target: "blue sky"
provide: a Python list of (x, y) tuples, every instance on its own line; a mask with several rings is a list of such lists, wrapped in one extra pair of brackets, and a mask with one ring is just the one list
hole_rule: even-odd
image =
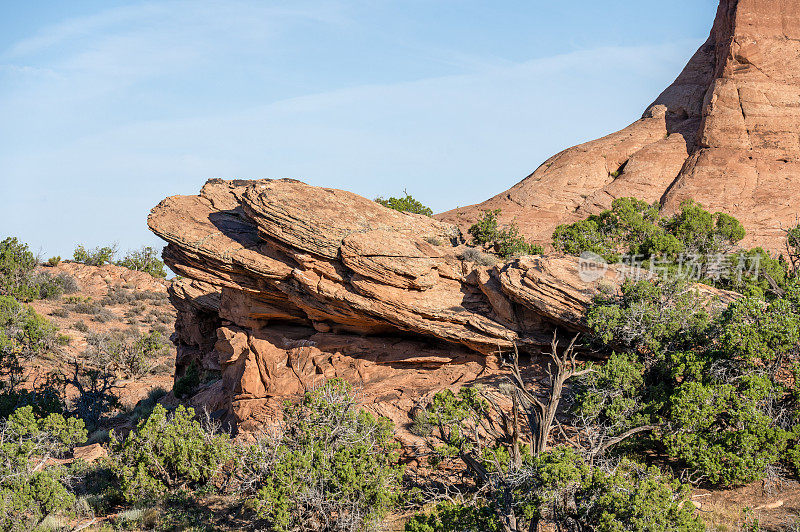
[(717, 0), (497, 1), (449, 0), (170, 1), (128, 2), (110, 0), (0, 1), (0, 236), (16, 235), (44, 254), (70, 257), (77, 242), (92, 246), (117, 241), (122, 249), (161, 244), (145, 227), (148, 210), (167, 195), (196, 193), (207, 178), (295, 177), (315, 185), (345, 188), (368, 197), (409, 192), (437, 211), (478, 202), (511, 186), (556, 151), (622, 128), (639, 117), (646, 106), (670, 83), (710, 31)]

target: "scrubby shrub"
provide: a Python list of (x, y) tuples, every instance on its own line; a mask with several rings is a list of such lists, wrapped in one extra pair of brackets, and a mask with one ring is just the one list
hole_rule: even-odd
[(0, 296), (0, 418), (5, 418), (19, 407), (32, 405), (38, 414), (64, 411), (58, 384), (49, 376), (27, 384), (22, 363), (57, 349), (59, 339), (56, 326), (29, 307), (8, 296)]
[(113, 244), (109, 246), (96, 247), (88, 251), (83, 245), (79, 245), (74, 249), (73, 260), (76, 262), (88, 265), (99, 266), (112, 262), (117, 252), (117, 244)]
[(166, 272), (164, 262), (160, 259), (157, 251), (151, 247), (147, 246), (140, 249), (129, 251), (120, 261), (116, 262), (116, 265), (125, 267), (132, 270), (145, 272), (156, 278), (166, 278)]
[(34, 281), (39, 288), (39, 292), (36, 295), (36, 299), (40, 299), (55, 300), (61, 297), (64, 293), (63, 288), (57, 279), (46, 273), (43, 272), (34, 276)]
[(55, 277), (48, 273), (35, 270), (38, 262), (34, 255), (29, 250), (27, 245), (20, 242), (15, 238), (10, 237), (0, 242), (0, 293), (13, 297), (21, 301), (26, 302), (36, 299), (54, 299), (61, 296), (67, 289), (69, 283), (67, 278), (74, 280), (68, 274), (61, 274)]
[(200, 385), (201, 373), (195, 361), (191, 361), (185, 372), (181, 377), (177, 379), (174, 385), (173, 390), (174, 395), (179, 398), (184, 398), (192, 394), (196, 388)]
[(62, 318), (68, 318), (70, 314), (68, 309), (62, 308), (56, 308), (56, 309), (51, 310), (50, 315)]
[[(578, 529), (589, 529), (613, 531), (622, 530), (699, 532), (705, 530), (705, 526), (689, 501), (690, 492), (689, 488), (663, 474), (657, 468), (644, 466), (625, 459), (617, 464), (592, 468), (587, 479), (582, 482), (574, 493), (575, 509), (573, 519), (579, 525)], [(572, 521), (569, 517), (571, 504), (565, 505), (554, 496), (557, 517), (562, 515), (566, 525)], [(545, 482), (551, 478), (549, 474), (544, 478)]]
[(104, 306), (119, 305), (130, 304), (134, 303), (136, 299), (134, 292), (117, 285), (108, 289), (107, 294), (101, 302)]
[(713, 318), (696, 289), (681, 280), (648, 279), (638, 280), (626, 279), (618, 294), (602, 295), (597, 298), (587, 314), (587, 323), (601, 342), (607, 345), (617, 346), (654, 353), (667, 349), (675, 349), (692, 346), (703, 343)]
[(585, 447), (594, 448), (601, 443), (637, 427), (650, 425), (658, 422), (660, 412), (658, 398), (665, 391), (661, 388), (645, 387), (646, 382), (649, 386), (647, 367), (632, 353), (621, 352), (612, 354), (604, 363), (597, 366), (595, 371), (587, 374), (577, 382), (573, 390), (575, 396), (570, 412), (573, 416), (573, 423), (582, 428), (587, 427)]
[(519, 233), (519, 229), (514, 222), (502, 228), (499, 225), (498, 219), (501, 213), (500, 209), (484, 211), (478, 221), (470, 227), (469, 232), (475, 244), (494, 251), (503, 258), (509, 258), (524, 255), (538, 255), (543, 253), (543, 248), (535, 244), (529, 243)]
[(734, 245), (745, 237), (745, 229), (737, 219), (727, 214), (718, 212), (713, 214), (707, 211), (699, 204), (691, 200), (686, 200), (681, 205), (681, 211), (673, 216), (663, 221), (662, 224), (669, 234), (673, 235), (682, 243), (683, 249), (689, 252), (704, 254), (713, 254), (727, 251)]
[(147, 374), (153, 366), (153, 361), (166, 353), (168, 345), (161, 334), (155, 331), (151, 331), (147, 334), (141, 334), (138, 330), (134, 329), (130, 331), (115, 331), (88, 335), (87, 340), (89, 347), (85, 355), (88, 359), (99, 366), (125, 372), (129, 375), (138, 377)]
[(479, 504), (469, 504), (445, 501), (438, 503), (434, 508), (426, 512), (421, 512), (412, 516), (405, 526), (405, 532), (499, 532), (503, 530), (501, 522), (494, 511), (489, 507)]
[(47, 264), (51, 267), (55, 267), (59, 265), (61, 261), (61, 257), (59, 256), (54, 256), (50, 258), (49, 258), (47, 262)]
[(800, 309), (791, 301), (781, 298), (768, 302), (761, 299), (746, 297), (731, 303), (722, 317), (721, 346), (730, 356), (751, 362), (757, 361), (768, 362), (782, 360), (785, 355), (797, 351), (800, 346)]
[(406, 212), (425, 215), (426, 216), (432, 216), (433, 212), (430, 208), (424, 205), (420, 202), (404, 191), (404, 196), (399, 198), (391, 197), (387, 199), (380, 197), (375, 199), (376, 202), (388, 208), (402, 212)]
[(800, 315), (796, 289), (790, 287), (785, 296), (768, 301), (754, 298), (743, 298), (733, 302), (723, 313), (705, 312), (702, 301), (684, 289), (676, 291), (663, 281), (626, 282), (619, 296), (599, 298), (588, 313), (588, 321), (602, 343), (611, 344), (625, 352), (615, 354), (594, 374), (588, 375), (576, 388), (575, 418), (596, 433), (606, 431), (612, 436), (639, 424), (651, 424), (659, 429), (639, 436), (638, 442), (656, 452), (664, 452), (675, 466), (686, 471), (691, 479), (724, 486), (744, 484), (763, 477), (771, 467), (779, 463), (794, 440), (792, 425), (798, 417), (798, 401), (792, 399), (777, 373), (783, 361), (795, 356), (800, 342)]
[(58, 284), (61, 287), (63, 294), (73, 294), (79, 290), (80, 288), (76, 279), (71, 275), (65, 272), (61, 272), (54, 277), (54, 282)]
[(0, 530), (24, 531), (35, 529), (45, 516), (69, 513), (75, 503), (75, 497), (70, 491), (68, 469), (59, 465), (44, 465), (51, 458), (60, 458), (73, 447), (86, 441), (87, 434), (82, 421), (54, 414), (38, 419), (31, 406), (17, 409), (7, 420), (0, 420)]
[(609, 262), (618, 262), (623, 253), (634, 255), (648, 255), (668, 253), (673, 255), (680, 251), (680, 244), (673, 235), (668, 235), (659, 223), (660, 219), (657, 206), (632, 198), (617, 198), (610, 209), (573, 224), (559, 226), (555, 231), (553, 237), (553, 244), (556, 250), (575, 255), (579, 255), (586, 251), (599, 255)]
[[(479, 495), (463, 502), (440, 503), (431, 511), (415, 515), (406, 525), (406, 532), (447, 532), (508, 530), (515, 532), (542, 529), (542, 525), (549, 525), (557, 530), (621, 530), (700, 531), (705, 529), (688, 502), (689, 488), (653, 467), (647, 467), (626, 459), (616, 462), (606, 462), (600, 466), (589, 465), (574, 449), (560, 446), (536, 456), (525, 455), (520, 465), (514, 466), (507, 455), (491, 445), (491, 440), (486, 440), (482, 451), (477, 445), (469, 454), (481, 462), (488, 473), (487, 478), (477, 484), (482, 488)], [(468, 430), (460, 430), (462, 436), (472, 440), (472, 433)], [(452, 431), (459, 430), (458, 424), (450, 426)], [(502, 475), (498, 474), (498, 468), (505, 470)]]
[(517, 226), (513, 223), (505, 228), (500, 230), (495, 246), (496, 251), (501, 257), (506, 258), (528, 255), (541, 255), (544, 251), (542, 247), (536, 244), (527, 242), (524, 237), (520, 235)]
[(498, 228), (499, 224), (498, 218), (501, 213), (499, 208), (494, 210), (485, 210), (474, 225), (470, 227), (468, 232), (472, 237), (474, 242), (479, 245), (484, 245), (493, 243), (497, 240), (499, 232)]
[(165, 312), (151, 311), (148, 318), (152, 318), (151, 322), (157, 322), (163, 325), (169, 324), (174, 322), (173, 316)]
[(591, 218), (566, 225), (561, 225), (556, 228), (553, 235), (553, 246), (555, 250), (570, 255), (579, 256), (584, 253), (591, 253), (601, 257), (608, 262), (614, 263), (620, 260), (621, 255), (616, 249), (611, 236), (602, 229), (599, 219)]
[(183, 486), (193, 488), (207, 483), (216, 477), (225, 463), (233, 457), (233, 451), (228, 435), (218, 433), (210, 426), (194, 419), (194, 411), (180, 406), (173, 412), (168, 412), (162, 405), (157, 404), (148, 418), (139, 422), (135, 430), (130, 432), (126, 438), (118, 440), (114, 439), (112, 457), (121, 495), (126, 501), (133, 502), (153, 500), (166, 492)]
[(675, 261), (679, 255), (701, 255), (700, 260), (701, 273), (705, 274), (708, 266), (705, 256), (727, 252), (745, 236), (745, 230), (739, 221), (724, 213), (709, 213), (699, 204), (689, 200), (681, 204), (681, 211), (670, 217), (661, 217), (657, 204), (650, 205), (634, 198), (619, 198), (613, 201), (611, 208), (581, 221), (557, 227), (553, 235), (553, 245), (556, 250), (572, 255), (580, 255), (587, 251), (598, 255), (608, 262), (619, 262), (624, 254), (641, 258), (646, 260), (657, 257), (666, 261)]
[(791, 276), (787, 265), (782, 256), (776, 259), (760, 247), (734, 252), (722, 256), (721, 264), (713, 265), (713, 284), (717, 287), (738, 292), (746, 296), (762, 299), (774, 297), (787, 288), (791, 280)]
[(117, 285), (109, 289), (106, 296), (102, 299), (101, 304), (105, 306), (116, 305), (128, 305), (141, 301), (141, 306), (137, 307), (144, 311), (144, 302), (149, 302), (155, 305), (164, 305), (168, 300), (168, 295), (165, 293), (146, 290), (135, 290)]
[(708, 379), (698, 382), (685, 382), (677, 386), (668, 401), (668, 429), (662, 437), (668, 455), (683, 462), (695, 480), (707, 480), (714, 484), (726, 486), (745, 484), (764, 477), (767, 468), (780, 460), (791, 435), (778, 425), (770, 410), (774, 399), (782, 391), (765, 375), (735, 375), (735, 380)]
[(497, 259), (494, 256), (484, 253), (476, 248), (466, 248), (459, 256), (460, 259), (466, 262), (471, 262), (483, 266), (492, 266), (497, 263)]
[(115, 314), (104, 307), (100, 304), (94, 301), (90, 298), (67, 298), (66, 303), (73, 312), (80, 314), (85, 314), (91, 316), (91, 319), (100, 323), (105, 323), (116, 318)]
[(75, 292), (78, 288), (77, 282), (73, 276), (63, 272), (55, 276), (47, 272), (37, 271), (31, 274), (29, 278), (29, 291), (30, 299), (43, 299), (54, 300), (59, 298), (64, 294), (70, 294)]
[(34, 310), (10, 297), (0, 295), (0, 353), (6, 357), (20, 357), (26, 359), (30, 359), (53, 348), (55, 344), (57, 327), (45, 318), (37, 314)]
[(239, 474), (246, 492), (251, 494), (251, 504), (258, 514), (269, 522), (271, 531), (343, 531), (354, 532), (368, 529), (377, 524), (396, 499), (402, 470), (397, 464), (397, 446), (392, 438), (392, 427), (388, 420), (376, 418), (356, 406), (352, 390), (343, 380), (333, 380), (306, 395), (299, 404), (285, 406), (283, 422), (273, 433), (261, 435), (245, 454)]
[(37, 262), (36, 258), (29, 250), (27, 245), (20, 242), (14, 237), (9, 237), (0, 242), (0, 287), (3, 293), (24, 301), (29, 301), (36, 298), (38, 290), (31, 286), (30, 277), (36, 266)]
[(786, 247), (790, 269), (792, 276), (797, 277), (800, 272), (800, 223), (786, 231)]

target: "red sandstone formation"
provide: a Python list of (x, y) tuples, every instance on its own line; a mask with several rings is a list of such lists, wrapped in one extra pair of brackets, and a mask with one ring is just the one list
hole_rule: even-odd
[[(192, 363), (204, 371), (221, 372), (221, 378), (195, 395), (192, 402), (226, 414), (235, 423), (270, 419), (283, 398), (294, 396), (328, 378), (341, 377), (357, 385), (373, 409), (396, 420), (405, 418), (419, 399), (446, 386), (471, 383), (497, 374), (497, 353), (518, 347), (532, 352), (549, 343), (554, 330), (583, 331), (585, 310), (602, 284), (619, 285), (624, 273), (619, 264), (590, 277), (582, 275), (580, 259), (573, 257), (526, 257), (490, 266), (475, 263), (475, 250), (466, 247), (457, 227), (425, 216), (398, 212), (349, 192), (310, 186), (294, 180), (227, 181), (211, 180), (197, 196), (171, 196), (154, 208), (149, 218), (150, 229), (168, 242), (163, 258), (182, 278), (174, 282), (169, 293), (178, 311), (176, 377), (180, 377)], [(731, 295), (702, 286), (706, 293), (727, 300)]]
[(740, 218), (748, 232), (744, 245), (761, 245), (775, 252), (783, 250), (782, 229), (797, 223), (796, 216), (800, 211), (800, 3), (795, 0), (721, 0), (709, 40), (702, 45), (676, 80), (648, 107), (642, 118), (620, 132), (568, 149), (550, 158), (533, 173), (512, 188), (480, 204), (444, 213), (436, 217), (466, 228), (486, 209), (502, 209), (502, 221), (515, 220), (524, 235), (547, 244), (556, 225), (572, 222), (609, 207), (615, 198), (632, 196), (660, 204), (666, 213), (674, 212), (685, 198), (695, 199), (712, 211), (723, 211)]

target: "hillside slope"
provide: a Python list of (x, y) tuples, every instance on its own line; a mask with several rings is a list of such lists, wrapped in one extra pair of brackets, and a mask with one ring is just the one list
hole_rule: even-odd
[(621, 131), (566, 150), (554, 156), (518, 184), (484, 202), (440, 214), (437, 218), (467, 228), (486, 209), (502, 209), (502, 221), (515, 220), (524, 234), (537, 241), (548, 243), (555, 226), (576, 221), (608, 207), (615, 198), (632, 196), (660, 204), (667, 213), (675, 211), (683, 200), (693, 198), (712, 210), (724, 211), (740, 219), (749, 233), (743, 245), (759, 245), (776, 252), (782, 250), (782, 229), (794, 224), (800, 198), (800, 3), (787, 0), (721, 0), (709, 39), (699, 49), (676, 80), (647, 108), (642, 118)]

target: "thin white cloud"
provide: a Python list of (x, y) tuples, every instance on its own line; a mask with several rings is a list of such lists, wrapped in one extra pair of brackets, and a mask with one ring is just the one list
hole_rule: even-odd
[[(433, 47), (413, 50), (421, 59), (447, 64), (463, 74), (435, 77), (378, 83), (315, 83), (312, 77), (290, 93), (316, 92), (288, 98), (269, 89), (283, 81), (285, 64), (274, 68), (261, 67), (273, 57), (272, 47), (293, 48), (313, 24), (346, 26), (352, 22), (339, 3), (270, 4), (206, 2), (165, 2), (118, 9), (65, 22), (11, 47), (0, 58), (0, 113), (5, 122), (0, 131), (0, 179), (6, 202), (0, 210), (0, 227), (37, 245), (59, 243), (53, 253), (69, 253), (71, 244), (82, 240), (91, 245), (118, 239), (125, 248), (153, 241), (143, 222), (148, 209), (168, 194), (193, 193), (209, 177), (298, 177), (315, 184), (347, 188), (367, 196), (398, 193), (406, 188), (438, 211), (474, 202), (507, 188), (557, 150), (620, 128), (634, 120), (680, 69), (697, 43), (678, 42), (655, 46), (593, 48), (520, 63)], [(240, 97), (239, 88), (225, 77), (237, 75), (225, 54), (252, 54), (235, 64), (250, 93)], [(204, 99), (205, 84), (221, 88)]]
[(40, 28), (35, 35), (18, 41), (0, 54), (0, 60), (5, 61), (17, 60), (67, 45), (71, 42), (115, 31), (129, 32), (138, 30), (143, 25), (167, 26), (200, 29), (213, 27), (219, 30), (236, 30), (241, 38), (256, 38), (264, 34), (264, 23), (276, 18), (292, 18), (309, 20), (327, 24), (345, 25), (348, 21), (339, 2), (275, 2), (268, 5), (240, 0), (228, 0), (224, 2), (205, 0), (186, 0), (188, 1), (145, 2), (104, 10), (99, 13), (68, 19), (59, 23)]

